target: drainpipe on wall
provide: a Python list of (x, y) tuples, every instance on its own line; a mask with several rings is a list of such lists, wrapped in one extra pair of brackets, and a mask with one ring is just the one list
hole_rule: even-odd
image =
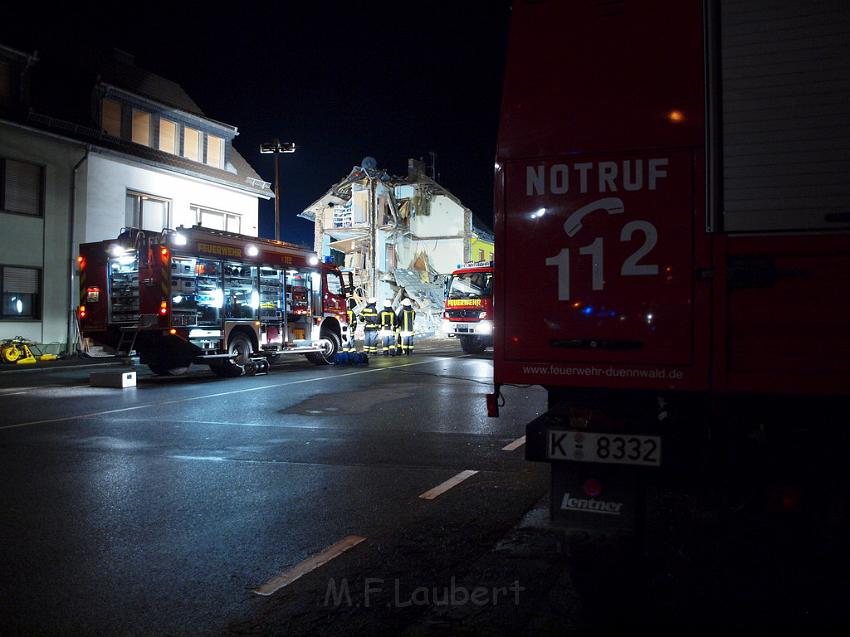
[(69, 251), (68, 263), (69, 277), (69, 303), (70, 309), (68, 319), (67, 341), (66, 352), (69, 355), (73, 354), (73, 342), (75, 333), (74, 326), (74, 315), (76, 311), (76, 303), (78, 296), (75, 291), (75, 265), (76, 261), (74, 253), (75, 241), (75, 211), (76, 183), (77, 173), (81, 165), (88, 159), (91, 149), (91, 145), (86, 145), (84, 154), (72, 169), (70, 193), (69, 222), (68, 231), (69, 237), (68, 241)]

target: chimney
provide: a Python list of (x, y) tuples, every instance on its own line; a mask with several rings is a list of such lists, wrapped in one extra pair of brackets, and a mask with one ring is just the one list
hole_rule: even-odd
[(133, 54), (129, 53), (117, 48), (113, 48), (113, 58), (117, 63), (131, 66), (135, 66), (135, 57)]
[(425, 165), (423, 161), (410, 158), (408, 160), (408, 179), (414, 182), (426, 174), (425, 169)]

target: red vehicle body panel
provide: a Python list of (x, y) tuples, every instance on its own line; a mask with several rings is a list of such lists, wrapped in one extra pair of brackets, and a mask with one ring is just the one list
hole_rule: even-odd
[(804, 233), (732, 235), (706, 230), (706, 194), (710, 185), (705, 168), (705, 69), (702, 3), (649, 1), (636, 4), (579, 2), (515, 2), (506, 70), (496, 166), (495, 219), (496, 261), (494, 383), (625, 389), (850, 394), (850, 236), (834, 233)]

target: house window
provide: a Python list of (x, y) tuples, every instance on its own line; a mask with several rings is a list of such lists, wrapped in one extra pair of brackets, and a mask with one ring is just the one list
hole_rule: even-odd
[(132, 116), (132, 142), (147, 146), (151, 146), (151, 115), (149, 113), (135, 109), (133, 109)]
[(485, 259), (485, 252), (483, 249), (479, 249), (478, 252), (478, 261), (484, 261)]
[(489, 261), (493, 262), (494, 260), (494, 254), (495, 253), (491, 252), (489, 254)]
[(206, 163), (211, 166), (219, 168), (223, 168), (224, 144), (224, 139), (210, 135), (207, 135), (207, 152)]
[(13, 160), (0, 160), (0, 171), (2, 171), (2, 190), (0, 190), (0, 207), (3, 211), (36, 216), (42, 216), (43, 194), (43, 167), (34, 164)]
[(386, 272), (392, 272), (396, 269), (397, 265), (396, 257), (396, 253), (394, 244), (388, 243), (385, 246), (385, 258)]
[(236, 233), (241, 233), (241, 216), (237, 214), (198, 206), (190, 206), (191, 211), (193, 212), (197, 223), (206, 228), (226, 231)]
[(115, 100), (109, 99), (103, 99), (101, 103), (101, 126), (104, 132), (115, 137), (121, 137), (121, 104)]
[(2, 297), (2, 306), (0, 306), (0, 319), (40, 319), (40, 270), (33, 268), (5, 266), (0, 266), (0, 293)]
[(159, 126), (159, 140), (158, 144), (159, 150), (173, 154), (177, 154), (177, 125), (175, 122), (165, 119), (160, 119)]
[(200, 161), (201, 155), (201, 135), (200, 131), (185, 126), (184, 131), (184, 145), (183, 156), (194, 161)]
[(126, 218), (129, 226), (158, 232), (170, 226), (171, 201), (167, 199), (140, 193), (128, 191), (126, 199)]

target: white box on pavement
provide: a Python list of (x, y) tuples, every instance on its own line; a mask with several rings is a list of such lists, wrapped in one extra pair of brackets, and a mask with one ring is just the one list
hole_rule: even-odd
[(90, 386), (105, 387), (123, 388), (136, 386), (136, 372), (131, 370), (112, 370), (110, 371), (90, 372)]

